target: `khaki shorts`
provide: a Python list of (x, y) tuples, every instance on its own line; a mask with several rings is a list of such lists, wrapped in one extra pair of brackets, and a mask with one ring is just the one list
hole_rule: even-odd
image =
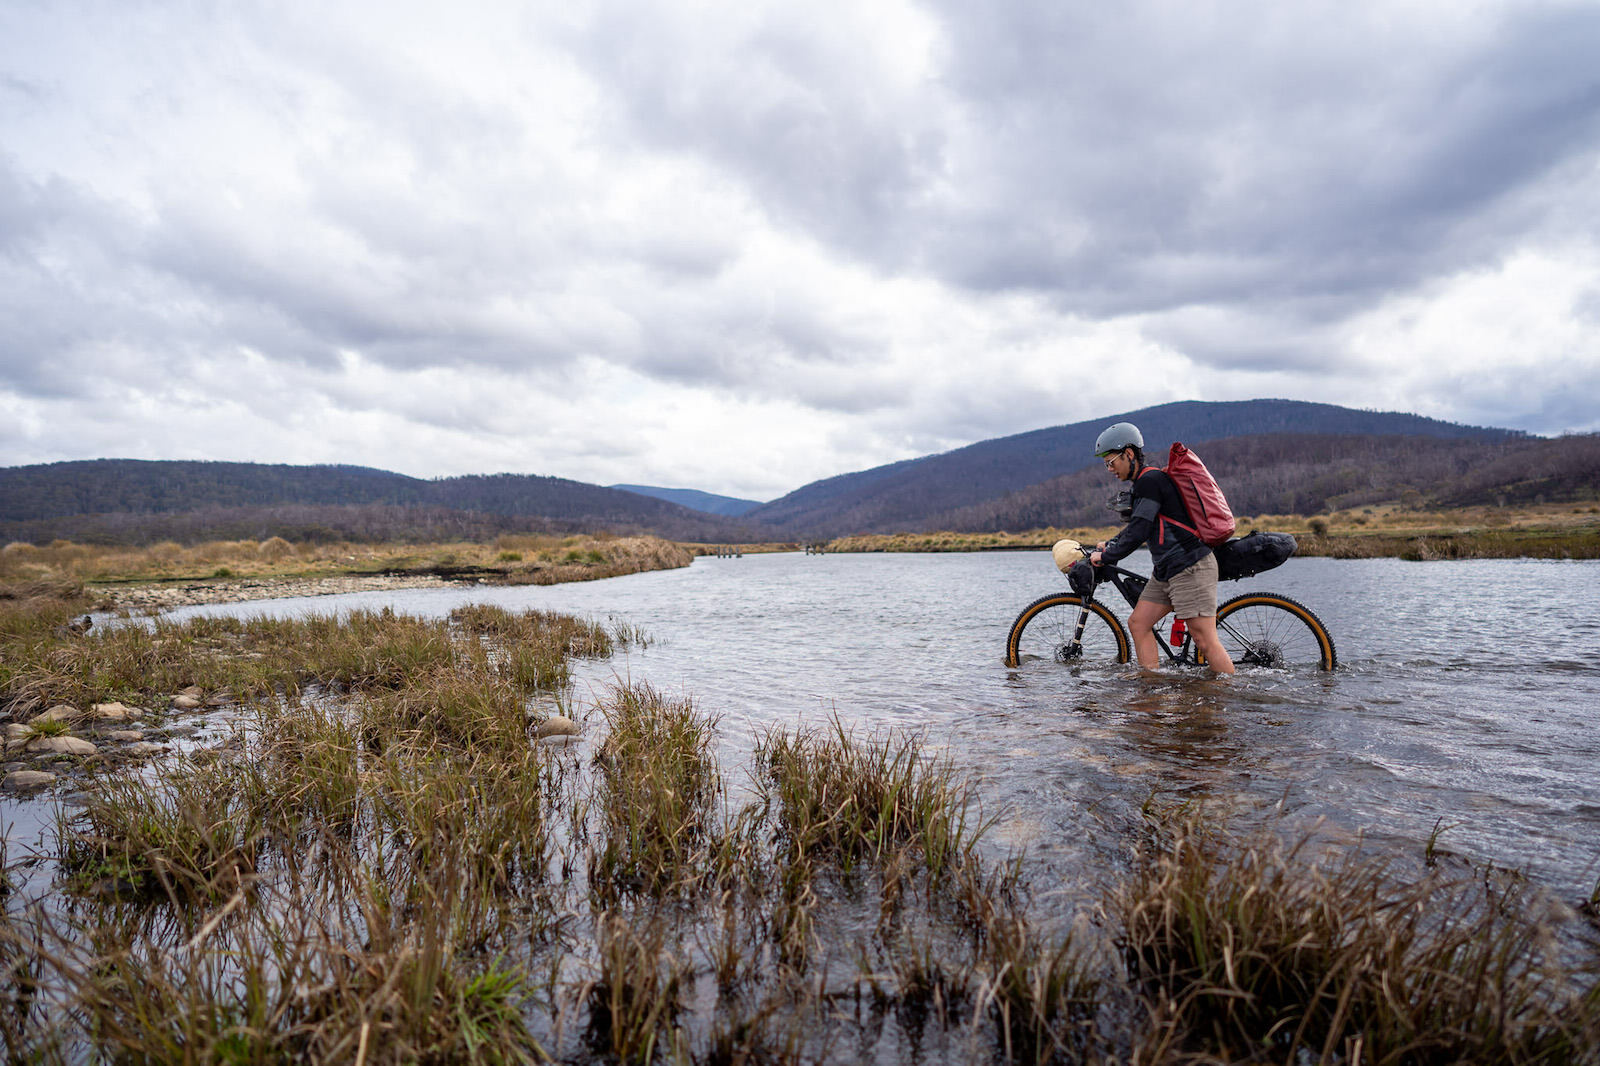
[(1218, 569), (1215, 554), (1210, 554), (1166, 581), (1151, 578), (1139, 598), (1141, 602), (1150, 601), (1170, 609), (1181, 619), (1215, 616), (1217, 607)]

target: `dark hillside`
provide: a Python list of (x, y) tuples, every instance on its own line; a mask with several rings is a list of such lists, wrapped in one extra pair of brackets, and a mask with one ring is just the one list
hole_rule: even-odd
[(1411, 414), (1361, 411), (1325, 404), (1286, 400), (1255, 400), (1234, 402), (1183, 401), (982, 442), (948, 452), (815, 482), (750, 512), (745, 518), (815, 535), (884, 532), (927, 527), (928, 518), (972, 507), (982, 508), (1009, 492), (1017, 492), (1091, 465), (1093, 441), (1108, 424), (1124, 420), (1138, 423), (1162, 452), (1172, 439), (1198, 443), (1229, 437), (1289, 432), (1344, 436), (1399, 436), (1459, 440), (1504, 441), (1523, 436), (1513, 431), (1455, 425)]
[(761, 505), (760, 501), (750, 500), (705, 492), (700, 490), (624, 484), (615, 484), (608, 487), (669, 501), (693, 510), (730, 517), (738, 517)]
[[(675, 539), (713, 541), (748, 539), (744, 528), (730, 519), (691, 510), (663, 500), (560, 478), (509, 474), (425, 480), (359, 467), (127, 460), (97, 460), (0, 469), (0, 537), (10, 540), (86, 539), (92, 542), (146, 543), (153, 539), (234, 538), (255, 535), (248, 530), (316, 538), (372, 539), (381, 528), (390, 537), (416, 536), (407, 523), (430, 529), (653, 532)], [(283, 521), (290, 533), (272, 527), (273, 521)]]
[(96, 513), (170, 513), (209, 507), (255, 506), (288, 503), (311, 504), (423, 504), (428, 483), (398, 474), (363, 467), (327, 465), (301, 466), (224, 462), (107, 459), (0, 468), (0, 521), (17, 521)]
[[(1600, 434), (1553, 439), (1461, 440), (1393, 436), (1359, 437), (1329, 435), (1273, 434), (1207, 442), (1197, 449), (1226, 494), (1236, 515), (1311, 514), (1397, 500), (1425, 508), (1596, 500), (1600, 495)], [(1097, 465), (973, 506), (931, 516), (917, 529), (948, 529), (968, 532), (1111, 524), (1119, 521), (1105, 505), (1120, 486)]]

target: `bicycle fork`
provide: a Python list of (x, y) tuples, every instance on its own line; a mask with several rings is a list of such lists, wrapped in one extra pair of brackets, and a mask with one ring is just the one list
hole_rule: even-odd
[(1089, 605), (1093, 598), (1084, 598), (1080, 604), (1080, 610), (1075, 631), (1069, 649), (1081, 650), (1082, 644), (1082, 639), (1087, 623), (1090, 611)]

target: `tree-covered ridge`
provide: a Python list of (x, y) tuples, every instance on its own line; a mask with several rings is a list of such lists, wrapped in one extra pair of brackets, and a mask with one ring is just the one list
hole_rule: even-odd
[(982, 508), (1009, 492), (1020, 492), (1091, 464), (1094, 440), (1107, 424), (1129, 420), (1143, 428), (1153, 448), (1164, 449), (1172, 439), (1190, 443), (1285, 432), (1357, 437), (1400, 436), (1437, 439), (1502, 441), (1522, 438), (1519, 432), (1457, 425), (1412, 414), (1355, 410), (1328, 404), (1266, 399), (1234, 402), (1183, 401), (980, 442), (960, 449), (818, 481), (748, 513), (748, 519), (781, 527), (792, 526), (837, 534), (919, 528), (927, 518), (968, 508)]
[[(1597, 500), (1600, 495), (1600, 435), (1589, 434), (1550, 439), (1521, 437), (1502, 440), (1470, 440), (1396, 436), (1361, 437), (1308, 434), (1268, 434), (1198, 443), (1196, 449), (1225, 492), (1235, 514), (1310, 514), (1393, 501), (1421, 507), (1455, 507)], [(929, 516), (915, 528), (973, 532), (1116, 523), (1106, 502), (1121, 486), (1096, 464), (972, 506)], [(1165, 459), (1164, 445), (1148, 456), (1159, 465)]]
[(381, 539), (409, 526), (495, 532), (586, 530), (653, 531), (679, 540), (731, 539), (736, 529), (727, 520), (656, 499), (562, 478), (507, 474), (426, 480), (360, 467), (114, 459), (70, 462), (0, 469), (0, 534), (9, 539), (39, 540), (57, 536), (106, 541), (146, 542), (161, 531), (173, 539), (185, 539), (206, 526), (212, 536), (284, 535), (279, 524), (298, 532), (301, 539)]

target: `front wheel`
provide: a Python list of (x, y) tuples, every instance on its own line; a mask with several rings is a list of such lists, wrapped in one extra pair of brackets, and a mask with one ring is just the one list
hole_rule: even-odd
[(1094, 600), (1085, 601), (1076, 594), (1059, 593), (1042, 597), (1025, 607), (1014, 622), (1008, 637), (1005, 663), (1012, 668), (1025, 661), (1046, 659), (1065, 664), (1129, 662), (1129, 638), (1119, 619), (1105, 606)]
[(1217, 609), (1217, 634), (1236, 666), (1291, 668), (1309, 666), (1331, 671), (1336, 666), (1336, 653), (1333, 641), (1325, 626), (1310, 609), (1290, 598), (1271, 593), (1247, 593), (1230, 599)]

